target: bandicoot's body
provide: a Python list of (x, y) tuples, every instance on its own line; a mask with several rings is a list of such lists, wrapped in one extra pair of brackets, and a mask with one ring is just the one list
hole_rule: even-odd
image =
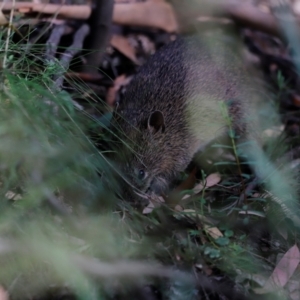
[(257, 102), (258, 95), (253, 92), (252, 80), (238, 56), (227, 43), (213, 42), (209, 39), (204, 41), (198, 38), (183, 38), (171, 43), (155, 53), (139, 71), (128, 87), (114, 114), (112, 123), (118, 130), (123, 145), (117, 150), (119, 154), (126, 154), (123, 168), (124, 174), (137, 193), (147, 195), (153, 192), (158, 193), (168, 188), (169, 184), (179, 172), (184, 170), (191, 161), (195, 153), (206, 146), (217, 137), (228, 136), (228, 126), (234, 130), (236, 136), (247, 138), (249, 130), (253, 123), (253, 104)]

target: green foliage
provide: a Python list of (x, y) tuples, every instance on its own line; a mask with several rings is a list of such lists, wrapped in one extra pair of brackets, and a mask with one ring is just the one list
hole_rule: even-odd
[[(91, 292), (99, 289), (92, 278), (93, 272), (98, 272), (99, 277), (104, 278), (118, 277), (120, 268), (121, 277), (129, 273), (142, 275), (145, 271), (140, 270), (143, 266), (128, 265), (125, 269), (123, 261), (136, 257), (136, 252), (142, 257), (143, 251), (138, 244), (140, 237), (132, 231), (116, 210), (117, 206), (112, 191), (116, 191), (118, 187), (112, 175), (112, 168), (109, 162), (88, 138), (86, 129), (89, 120), (74, 109), (71, 96), (66, 92), (54, 88), (53, 75), (61, 71), (57, 61), (47, 62), (45, 69), (42, 64), (28, 58), (25, 52), (10, 41), (9, 52), (3, 51), (6, 40), (0, 40), (0, 60), (6, 59), (6, 68), (0, 71), (1, 82), (0, 87), (0, 205), (1, 209), (0, 222), (0, 283), (8, 288), (13, 285), (10, 291), (11, 296), (16, 299), (44, 292), (52, 285), (63, 286), (67, 284), (72, 291), (86, 299), (92, 297)], [(97, 270), (93, 270), (93, 266), (87, 258), (89, 256), (99, 259)], [(105, 265), (101, 264), (101, 260), (107, 261)]]
[[(236, 282), (245, 282), (262, 269), (270, 275), (274, 262), (261, 257), (257, 244), (251, 235), (254, 221), (258, 223), (266, 218), (284, 225), (290, 239), (280, 244), (280, 254), (288, 249), (288, 244), (298, 240), (299, 211), (296, 190), (290, 189), (290, 175), (269, 163), (268, 157), (259, 151), (247, 153), (242, 148), (251, 149), (251, 145), (244, 143), (238, 146), (234, 143), (235, 133), (232, 128), (228, 133), (233, 145), (214, 144), (214, 148), (234, 151), (234, 160), (225, 160), (214, 164), (214, 168), (227, 165), (238, 167), (238, 171), (224, 174), (220, 185), (202, 189), (196, 196), (191, 189), (182, 191), (179, 196), (190, 195), (189, 201), (182, 202), (186, 211), (179, 211), (166, 205), (158, 208), (149, 216), (144, 216), (116, 198), (114, 193), (120, 191), (113, 175), (114, 168), (103, 152), (98, 150), (88, 136), (86, 130), (92, 126), (107, 128), (112, 113), (105, 114), (96, 122), (83, 112), (76, 111), (71, 94), (56, 87), (53, 77), (63, 71), (56, 59), (46, 62), (42, 60), (43, 45), (31, 47), (30, 56), (24, 44), (16, 45), (3, 35), (0, 39), (0, 62), (6, 59), (6, 66), (0, 70), (0, 284), (9, 290), (13, 299), (30, 298), (46, 291), (50, 286), (67, 287), (81, 299), (110, 299), (122, 293), (130, 298), (130, 287), (150, 285), (155, 282), (152, 278), (162, 278), (161, 291), (166, 299), (196, 299), (198, 291), (194, 276), (199, 265), (220, 270)], [(254, 189), (247, 189), (254, 180), (253, 175), (243, 169), (246, 165), (258, 170), (261, 175), (257, 184), (264, 184), (271, 190), (255, 196)], [(250, 229), (250, 233), (236, 229), (235, 222)], [(74, 93), (84, 94), (85, 88), (74, 83), (78, 90)], [(207, 229), (217, 228), (221, 234), (216, 237)], [(282, 89), (285, 83), (279, 73), (278, 80)], [(223, 113), (230, 126), (228, 115), (223, 106)], [(200, 178), (204, 181), (208, 176), (202, 171)], [(268, 154), (275, 149), (271, 144)], [(8, 40), (10, 48), (4, 50)], [(244, 286), (249, 289), (249, 281)], [(173, 270), (186, 270), (177, 273)]]

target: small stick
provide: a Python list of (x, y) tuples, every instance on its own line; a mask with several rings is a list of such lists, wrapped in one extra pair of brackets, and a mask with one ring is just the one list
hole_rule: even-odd
[(61, 56), (60, 62), (61, 66), (61, 72), (60, 72), (55, 76), (54, 77), (54, 82), (55, 80), (54, 87), (56, 89), (61, 89), (63, 83), (64, 77), (63, 75), (69, 67), (70, 62), (73, 57), (82, 50), (83, 44), (85, 38), (89, 33), (90, 30), (88, 25), (87, 24), (83, 24), (77, 31), (74, 36), (74, 40), (72, 45), (65, 50), (65, 51)]
[(54, 27), (48, 40), (46, 44), (46, 52), (45, 56), (46, 60), (51, 61), (54, 59), (57, 49), (59, 43), (61, 38), (65, 31), (65, 26), (63, 23), (62, 25), (58, 25), (54, 26)]

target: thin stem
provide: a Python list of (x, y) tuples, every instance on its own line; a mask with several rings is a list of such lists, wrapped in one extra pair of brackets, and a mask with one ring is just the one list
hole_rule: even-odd
[(8, 31), (5, 46), (5, 52), (3, 60), (3, 69), (6, 69), (7, 60), (7, 56), (9, 44), (10, 34), (11, 34), (12, 24), (14, 12), (15, 4), (15, 0), (12, 1), (13, 4), (12, 9), (10, 13), (10, 17), (8, 27)]

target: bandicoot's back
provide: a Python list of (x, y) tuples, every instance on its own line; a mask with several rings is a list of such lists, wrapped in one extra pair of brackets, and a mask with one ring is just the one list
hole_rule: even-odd
[(129, 85), (114, 114), (112, 124), (118, 129), (116, 132), (122, 141), (117, 150), (119, 154), (126, 154), (123, 168), (124, 174), (135, 189), (140, 194), (158, 193), (166, 189), (171, 181), (179, 172), (184, 170), (192, 159), (195, 153), (217, 137), (227, 135), (229, 123), (233, 128), (236, 135), (246, 137), (248, 128), (254, 115), (251, 107), (257, 99), (257, 94), (253, 92), (251, 80), (237, 54), (227, 43), (214, 42), (210, 39), (204, 40), (197, 38), (187, 38), (176, 40), (155, 53), (141, 69)]

